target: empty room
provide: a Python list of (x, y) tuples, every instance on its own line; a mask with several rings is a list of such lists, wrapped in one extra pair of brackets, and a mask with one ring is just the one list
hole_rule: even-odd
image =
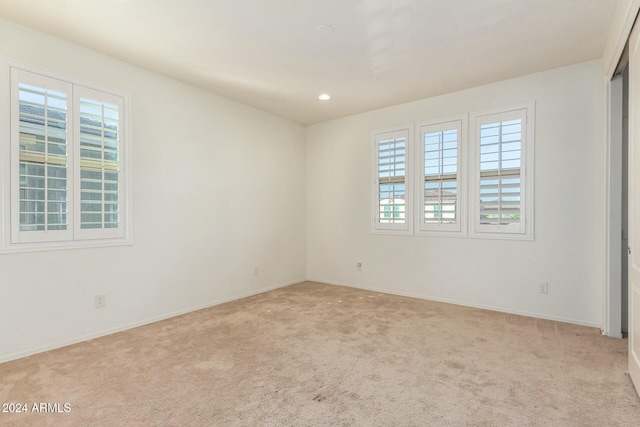
[(639, 0), (0, 0), (0, 426), (633, 426), (640, 420), (640, 249), (640, 153), (640, 47)]

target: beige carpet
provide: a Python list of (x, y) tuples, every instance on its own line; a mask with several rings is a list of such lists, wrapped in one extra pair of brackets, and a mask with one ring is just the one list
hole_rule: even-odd
[(626, 374), (626, 341), (603, 337), (597, 329), (327, 285), (307, 282), (105, 337), (0, 365), (0, 402), (38, 403), (71, 404), (69, 413), (0, 413), (0, 425), (19, 426), (53, 425), (68, 426), (420, 426), (444, 425), (515, 426), (635, 426), (640, 424), (640, 402)]

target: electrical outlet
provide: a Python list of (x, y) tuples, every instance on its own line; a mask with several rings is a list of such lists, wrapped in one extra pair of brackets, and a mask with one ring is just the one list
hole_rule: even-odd
[(106, 306), (106, 296), (104, 295), (96, 295), (95, 298), (95, 307), (98, 308), (102, 308)]
[(362, 269), (362, 262), (357, 262), (356, 264), (357, 270), (361, 271)]
[(541, 294), (548, 294), (548, 286), (549, 286), (548, 282), (540, 282), (539, 285), (538, 292)]
[(253, 274), (254, 276), (258, 276), (259, 274), (259, 267), (254, 267), (254, 271)]

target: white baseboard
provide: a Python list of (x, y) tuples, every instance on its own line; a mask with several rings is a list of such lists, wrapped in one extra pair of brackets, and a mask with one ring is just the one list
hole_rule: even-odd
[(105, 330), (75, 338), (58, 342), (50, 345), (35, 348), (15, 353), (0, 356), (0, 363), (8, 362), (17, 359), (71, 345), (123, 331), (131, 329), (160, 321), (192, 312), (222, 304), (291, 285), (306, 281), (304, 279), (300, 279), (271, 286), (232, 297), (213, 301), (200, 305), (184, 309), (132, 323), (122, 326)]
[(503, 307), (472, 303), (472, 302), (443, 298), (425, 295), (421, 295), (410, 293), (401, 292), (385, 289), (361, 286), (342, 282), (320, 279), (310, 279), (308, 281), (323, 283), (360, 289), (369, 291), (414, 298), (425, 300), (481, 309), (536, 318), (561, 322), (596, 328), (600, 329), (601, 325), (596, 322), (586, 321), (582, 320), (550, 315), (542, 313), (531, 312), (520, 310), (515, 310)]
[(588, 321), (519, 310), (514, 310), (503, 307), (472, 303), (471, 302), (396, 291), (387, 289), (362, 286), (341, 282), (323, 279), (313, 279), (309, 278), (291, 281), (278, 284), (235, 296), (176, 311), (171, 313), (128, 324), (120, 327), (112, 328), (72, 339), (58, 342), (53, 344), (11, 354), (0, 356), (0, 363), (2, 363), (74, 344), (153, 323), (192, 312), (266, 292), (306, 281), (310, 281), (365, 290), (369, 291), (414, 298), (500, 312), (567, 323), (596, 328), (601, 328), (600, 324)]

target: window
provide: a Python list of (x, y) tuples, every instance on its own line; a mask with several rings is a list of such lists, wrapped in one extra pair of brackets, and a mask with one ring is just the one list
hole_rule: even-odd
[(473, 136), (472, 142), (473, 158), (472, 176), (473, 188), (473, 226), (472, 235), (476, 237), (496, 237), (516, 239), (533, 239), (533, 128), (534, 105), (530, 104), (497, 111), (472, 114)]
[(374, 133), (374, 182), (373, 231), (381, 233), (412, 234), (411, 209), (411, 185), (409, 177), (411, 176), (410, 159), (410, 151), (411, 131), (410, 127), (403, 127), (393, 130)]
[(18, 68), (11, 68), (10, 137), (9, 191), (5, 191), (5, 205), (9, 207), (9, 213), (5, 210), (3, 250), (34, 250), (51, 248), (119, 244), (128, 243), (127, 154), (129, 150), (126, 129), (126, 101), (124, 96)]
[(416, 234), (433, 235), (464, 235), (466, 229), (464, 225), (464, 183), (463, 178), (464, 166), (462, 162), (464, 158), (463, 147), (463, 130), (466, 126), (466, 117), (461, 117), (444, 121), (418, 124), (419, 143), (417, 146), (420, 163), (420, 183), (418, 187), (418, 208)]

